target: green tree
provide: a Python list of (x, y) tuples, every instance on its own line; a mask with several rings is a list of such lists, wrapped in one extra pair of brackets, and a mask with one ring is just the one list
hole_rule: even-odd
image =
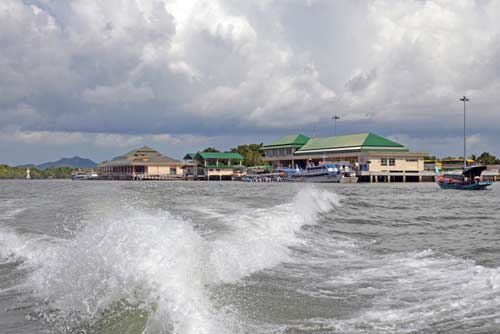
[(478, 162), (479, 162), (484, 165), (492, 165), (497, 163), (498, 161), (498, 159), (494, 156), (492, 155), (488, 152), (483, 152), (478, 158)]
[[(34, 167), (30, 168), (30, 175), (32, 179), (66, 179), (71, 178), (72, 173), (75, 169), (70, 167), (48, 168), (50, 169), (40, 170)], [(0, 179), (26, 179), (26, 167), (13, 167), (6, 165), (0, 165)]]
[(243, 164), (249, 167), (256, 166), (260, 166), (264, 164), (262, 160), (262, 155), (260, 149), (262, 146), (262, 144), (246, 144), (244, 145), (240, 145), (235, 148), (231, 148), (231, 152), (239, 153), (243, 158)]
[(209, 147), (205, 148), (202, 152), (220, 152), (219, 150), (213, 147)]

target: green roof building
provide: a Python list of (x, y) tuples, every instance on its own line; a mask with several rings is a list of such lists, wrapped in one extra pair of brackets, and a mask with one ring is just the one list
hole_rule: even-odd
[[(271, 143), (272, 144), (263, 145), (261, 149), (263, 153), (265, 158), (286, 157), (291, 158), (295, 152), (308, 143), (310, 138), (301, 134), (291, 135), (285, 136)], [(271, 161), (270, 159), (266, 161)]]
[(370, 133), (362, 133), (358, 134), (344, 135), (330, 137), (312, 138), (304, 145), (296, 151), (296, 155), (301, 155), (319, 152), (351, 152), (388, 151), (407, 151), (409, 150), (400, 144), (380, 136)]
[(329, 137), (320, 137), (310, 138), (301, 134), (286, 136), (262, 147), (263, 161), (275, 167), (306, 168), (311, 165), (316, 165), (326, 162), (348, 162), (357, 169), (361, 178), (365, 176), (370, 178), (381, 173), (390, 181), (392, 174), (406, 180), (407, 176), (419, 176), (423, 170), (423, 160), (427, 153), (410, 152), (408, 148), (401, 144), (394, 141), (372, 133), (358, 133), (356, 134), (341, 135)]
[(230, 180), (243, 174), (243, 169), (246, 167), (242, 165), (243, 158), (239, 153), (231, 152), (199, 152), (195, 153), (187, 153), (183, 159), (190, 162), (184, 168), (184, 176), (189, 179), (216, 180)]
[(197, 159), (205, 161), (215, 160), (215, 161), (219, 160), (220, 161), (228, 161), (228, 165), (230, 165), (232, 160), (239, 160), (240, 162), (244, 159), (243, 158), (239, 153), (229, 152), (199, 152), (195, 155), (195, 159)]
[(183, 158), (183, 160), (188, 161), (193, 161), (195, 158), (197, 153), (187, 153)]
[(301, 134), (297, 134), (295, 135), (291, 135), (285, 136), (271, 143), (272, 144), (265, 145), (261, 148), (263, 149), (274, 148), (272, 149), (283, 148), (288, 148), (292, 147), (296, 148), (300, 148), (308, 142), (310, 138)]

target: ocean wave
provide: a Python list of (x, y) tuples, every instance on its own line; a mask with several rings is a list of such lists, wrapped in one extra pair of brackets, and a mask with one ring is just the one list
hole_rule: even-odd
[(204, 238), (194, 230), (192, 222), (172, 215), (167, 212), (150, 213), (137, 209), (124, 209), (120, 217), (91, 221), (70, 240), (57, 239), (49, 241), (18, 234), (13, 231), (0, 231), (0, 248), (4, 253), (24, 259), (32, 268), (32, 272), (26, 284), (34, 290), (37, 297), (42, 301), (37, 315), (63, 332), (76, 327), (101, 326), (103, 316), (116, 317), (116, 313), (109, 310), (117, 309), (143, 320), (143, 333), (177, 333), (181, 334), (234, 333), (239, 331), (237, 316), (220, 309), (215, 309), (210, 300), (209, 293), (210, 286), (236, 281), (250, 274), (288, 260), (291, 254), (289, 247), (299, 241), (295, 234), (305, 224), (315, 224), (322, 213), (330, 210), (339, 203), (336, 194), (310, 187), (299, 190), (291, 202), (266, 209), (259, 209), (244, 215), (230, 215), (223, 220), (229, 227), (228, 232), (209, 238)]
[(326, 278), (311, 290), (311, 294), (315, 296), (331, 297), (332, 291), (348, 290), (351, 295), (366, 298), (365, 306), (347, 319), (311, 319), (309, 324), (300, 327), (304, 330), (317, 326), (335, 333), (385, 333), (450, 332), (458, 333), (473, 328), (478, 332), (487, 333), (500, 325), (500, 269), (483, 267), (470, 260), (444, 255), (431, 250), (414, 252), (379, 255), (366, 252), (348, 257), (351, 263), (341, 268), (335, 277)]

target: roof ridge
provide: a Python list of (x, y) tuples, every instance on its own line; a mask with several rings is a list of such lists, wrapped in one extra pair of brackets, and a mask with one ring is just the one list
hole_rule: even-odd
[(361, 135), (367, 135), (371, 133), (369, 132), (360, 132), (360, 133), (342, 134), (330, 136), (322, 137), (311, 137), (311, 139), (331, 138), (338, 137), (350, 136)]
[[(392, 146), (403, 147), (405, 146), (401, 144), (382, 136), (369, 132), (363, 143), (364, 146)], [(368, 143), (371, 139), (372, 143), (370, 144)]]

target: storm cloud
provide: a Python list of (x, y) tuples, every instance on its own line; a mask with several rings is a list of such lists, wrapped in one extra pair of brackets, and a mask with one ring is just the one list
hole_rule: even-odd
[(454, 145), (462, 131), (460, 95), (469, 95), (471, 150), (500, 153), (500, 114), (498, 110), (500, 85), (500, 22), (496, 17), (500, 11), (500, 2), (483, 0), (386, 1), (270, 0), (241, 1), (217, 0), (142, 0), (1, 0), (0, 8), (0, 151), (11, 163), (22, 163), (27, 153), (41, 160), (72, 154), (83, 154), (100, 161), (135, 146), (149, 144), (173, 156), (181, 157), (185, 151), (212, 145), (227, 148), (246, 142), (265, 142), (283, 134), (301, 132), (308, 135), (327, 135), (331, 133), (331, 115), (340, 115), (339, 132), (373, 132), (395, 138), (414, 149), (440, 155), (460, 153), (461, 143)]

